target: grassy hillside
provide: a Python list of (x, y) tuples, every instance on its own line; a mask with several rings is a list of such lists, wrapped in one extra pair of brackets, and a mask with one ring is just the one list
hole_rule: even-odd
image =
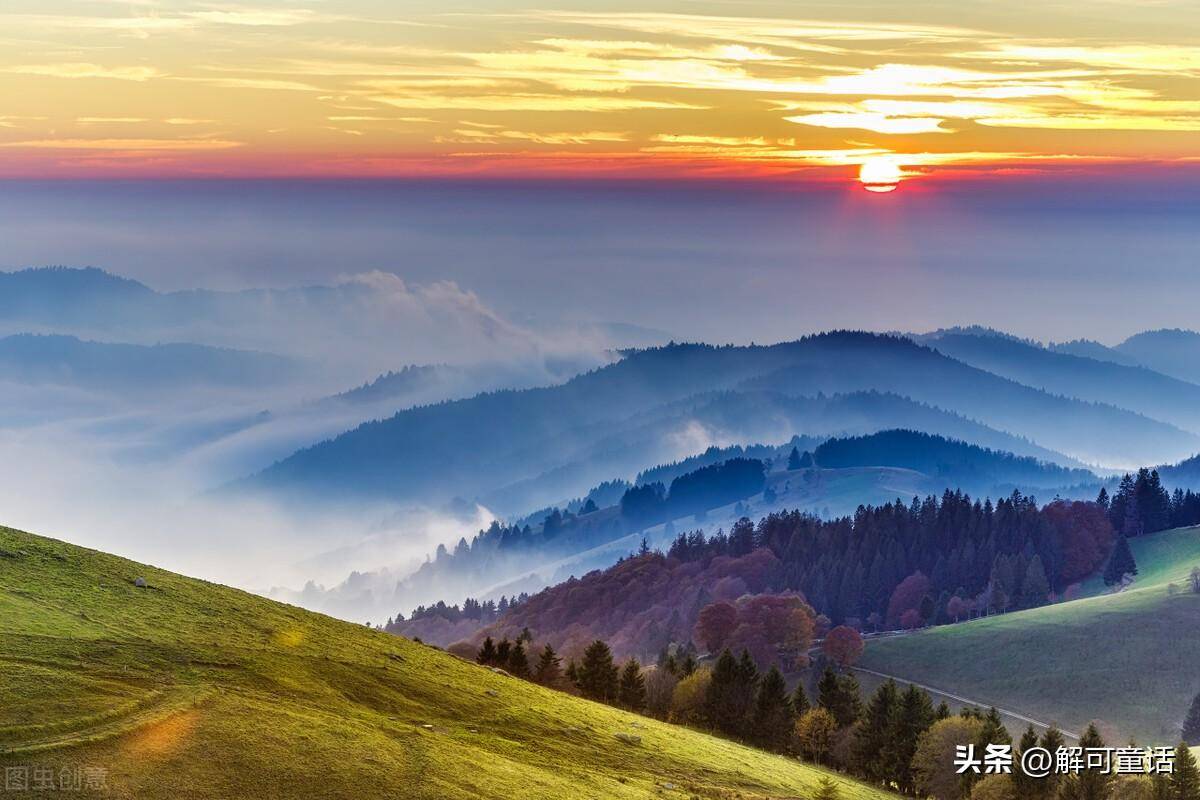
[[(136, 798), (270, 798), (321, 797), (490, 798), (807, 797), (823, 773), (796, 762), (554, 692), (471, 665), (429, 647), (232, 590), (36, 536), (0, 528), (0, 766), (106, 768), (108, 796)], [(844, 798), (884, 798), (882, 794), (838, 777)], [(619, 731), (642, 737), (638, 745), (617, 740)]]
[(925, 630), (918, 633), (870, 642), (861, 663), (862, 667), (918, 682), (1078, 731), (1093, 719), (1105, 722), (1112, 742), (1120, 743), (1132, 737), (1143, 743), (1174, 743), (1191, 697), (1200, 689), (1200, 596), (1188, 592), (1186, 578), (1192, 567), (1200, 564), (1200, 527), (1145, 536), (1131, 543), (1141, 575), (1131, 588), (1116, 594), (1101, 594), (1068, 603)]

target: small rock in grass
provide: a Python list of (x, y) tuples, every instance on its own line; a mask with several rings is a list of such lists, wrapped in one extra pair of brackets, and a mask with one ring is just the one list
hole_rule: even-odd
[(641, 737), (636, 735), (630, 734), (623, 732), (614, 733), (615, 738), (624, 743), (631, 745), (641, 745)]
[(134, 585), (139, 588), (147, 588), (147, 583), (144, 577), (137, 577), (134, 581)]
[(499, 697), (499, 693), (494, 690), (489, 689), (485, 690), (485, 694), (491, 697)]

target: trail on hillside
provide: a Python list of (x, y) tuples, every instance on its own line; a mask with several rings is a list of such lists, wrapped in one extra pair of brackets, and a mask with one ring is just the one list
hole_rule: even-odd
[[(983, 708), (995, 707), (999, 713), (1043, 729), (1049, 729), (1051, 724), (1030, 717), (1020, 713), (984, 702), (959, 695), (940, 689), (909, 680), (904, 678), (856, 666), (850, 669), (901, 683), (914, 685), (927, 692), (947, 698), (963, 704)], [(1065, 738), (1079, 740), (1079, 734), (1059, 729)]]

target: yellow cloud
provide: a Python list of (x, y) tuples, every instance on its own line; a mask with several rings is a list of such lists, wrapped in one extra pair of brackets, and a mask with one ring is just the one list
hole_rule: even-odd
[(14, 149), (87, 150), (139, 151), (205, 151), (224, 150), (242, 146), (242, 142), (211, 139), (199, 140), (145, 139), (131, 138), (112, 138), (108, 139), (47, 139), (7, 142), (0, 143), (0, 147)]
[(107, 67), (91, 63), (58, 63), (54, 64), (34, 64), (9, 67), (5, 71), (14, 73), (74, 79), (83, 78), (101, 78), (134, 81), (145, 81), (163, 75), (157, 68), (146, 66), (129, 66)]

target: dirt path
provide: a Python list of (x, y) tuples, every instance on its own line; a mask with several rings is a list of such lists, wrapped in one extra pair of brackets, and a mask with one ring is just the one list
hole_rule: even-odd
[[(961, 696), (953, 693), (896, 676), (883, 673), (857, 666), (850, 669), (882, 678), (895, 680), (898, 684), (911, 684), (932, 694), (947, 698), (961, 704), (985, 708), (992, 707), (992, 704)], [(1002, 714), (1042, 729), (1047, 729), (1052, 726), (1048, 723), (1027, 716), (1014, 711), (997, 706), (996, 710)], [(1063, 730), (1062, 733), (1065, 738), (1078, 740), (1079, 734)]]

